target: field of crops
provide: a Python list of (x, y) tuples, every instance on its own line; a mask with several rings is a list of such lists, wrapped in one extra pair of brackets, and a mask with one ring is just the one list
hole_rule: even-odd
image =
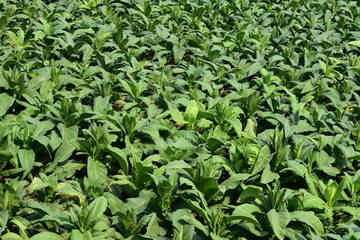
[(360, 240), (360, 6), (357, 0), (236, 0), (188, 0), (168, 1), (132, 0), (0, 0), (0, 235), (2, 240), (79, 240), (132, 239), (219, 240), (224, 239)]

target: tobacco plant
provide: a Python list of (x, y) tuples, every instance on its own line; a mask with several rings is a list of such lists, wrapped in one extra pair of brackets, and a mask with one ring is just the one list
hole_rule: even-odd
[(324, 239), (360, 240), (360, 118), (360, 55), (360, 7), (356, 0), (258, 1), (198, 0), (194, 1), (108, 0), (53, 1), (45, 0), (0, 0), (0, 239), (70, 239), (174, 239), (181, 240), (204, 239)]

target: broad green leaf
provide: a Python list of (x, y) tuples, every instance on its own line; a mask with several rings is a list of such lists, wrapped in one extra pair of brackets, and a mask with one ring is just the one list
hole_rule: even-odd
[(216, 240), (226, 240), (229, 238), (225, 238), (221, 237), (218, 235), (212, 232), (210, 232), (210, 235), (211, 239)]
[(94, 182), (106, 183), (105, 182), (107, 177), (107, 173), (108, 173), (105, 165), (102, 163), (96, 160), (94, 160), (90, 157), (88, 158), (87, 167), (87, 174), (89, 178), (90, 179)]
[(185, 224), (184, 223), (182, 219), (186, 216), (188, 215), (190, 217), (192, 216), (191, 211), (188, 209), (177, 209), (176, 211), (168, 213), (167, 215), (172, 222), (172, 224), (174, 227), (173, 231), (174, 233), (174, 239), (182, 240), (192, 240), (195, 233), (194, 227), (193, 225)]
[(243, 173), (241, 174), (233, 174), (219, 185), (225, 187), (225, 189), (234, 189), (239, 186), (239, 184), (245, 180), (246, 180), (252, 175)]
[(305, 179), (309, 189), (310, 193), (314, 195), (315, 196), (319, 196), (319, 194), (316, 187), (315, 182), (311, 175), (307, 173), (305, 175)]
[(293, 160), (289, 160), (287, 163), (290, 169), (298, 175), (302, 177), (304, 177), (307, 172), (308, 171), (306, 167), (298, 161)]
[(77, 126), (66, 127), (64, 124), (58, 124), (58, 126), (57, 126), (60, 131), (63, 141), (66, 141), (77, 140), (79, 131), (79, 127)]
[(71, 240), (93, 240), (93, 239), (90, 232), (88, 231), (87, 231), (83, 233), (82, 234), (79, 230), (75, 229), (73, 231), (72, 229), (71, 236)]
[[(1, 239), (4, 240), (23, 240), (23, 238), (17, 234), (15, 233), (7, 233), (3, 235), (2, 234)], [(64, 238), (60, 238), (63, 240), (64, 240)], [(33, 238), (30, 239), (33, 240)], [(39, 237), (38, 240), (40, 240)], [(57, 239), (52, 239), (55, 240)], [(50, 240), (52, 240), (51, 238)]]
[(21, 165), (24, 170), (23, 177), (30, 173), (33, 168), (35, 160), (35, 154), (33, 150), (20, 149), (18, 153), (18, 158)]
[(166, 166), (167, 169), (186, 169), (186, 168), (190, 169), (192, 168), (191, 165), (190, 165), (183, 160), (177, 160), (169, 162)]
[(308, 225), (314, 230), (316, 234), (320, 236), (321, 235), (324, 233), (324, 229), (323, 225), (321, 221), (318, 217), (316, 217), (314, 213), (309, 211), (295, 211), (290, 213), (291, 217), (291, 221), (299, 221), (304, 223)]
[(23, 239), (27, 240), (29, 239), (27, 235), (27, 231), (29, 227), (29, 221), (26, 219), (20, 216), (15, 216), (10, 220), (11, 224), (15, 225), (19, 230), (19, 235), (23, 237)]
[(262, 188), (257, 186), (255, 186), (249, 185), (251, 186), (247, 186), (245, 190), (241, 193), (239, 198), (237, 201), (237, 202), (242, 203), (249, 201), (251, 201), (255, 199), (261, 199), (262, 197)]
[(360, 48), (360, 40), (356, 40), (358, 41), (351, 41), (347, 43), (349, 44)]
[(57, 234), (50, 232), (42, 232), (40, 233), (39, 233), (30, 238), (30, 240), (45, 240), (43, 239), (50, 240), (62, 240), (66, 239), (61, 236)]
[(263, 67), (262, 64), (261, 64), (257, 62), (253, 64), (249, 67), (248, 73), (248, 77), (249, 76), (253, 75), (260, 71), (261, 68)]
[(90, 45), (87, 45), (83, 48), (85, 49), (83, 53), (83, 56), (82, 61), (86, 62), (90, 60), (94, 50)]
[(323, 210), (327, 208), (328, 207), (326, 203), (320, 198), (319, 197), (309, 193), (306, 193), (303, 200), (303, 205), (304, 209), (308, 210), (313, 209)]
[(176, 46), (174, 46), (173, 49), (174, 60), (175, 64), (178, 64), (182, 59), (185, 54), (185, 50), (184, 48), (180, 48)]
[(22, 168), (15, 168), (6, 170), (0, 172), (0, 176), (5, 176), (5, 177), (14, 175), (24, 171), (24, 169)]
[(276, 210), (275, 209), (271, 209), (267, 214), (267, 217), (272, 228), (276, 236), (281, 240), (282, 240), (285, 238), (286, 232), (286, 228), (291, 219), (291, 215), (287, 212), (276, 212)]
[(172, 109), (171, 108), (170, 113), (173, 119), (176, 123), (183, 124), (187, 124), (188, 122), (189, 121), (185, 121), (184, 118), (184, 117), (181, 112), (177, 109)]
[(152, 213), (151, 216), (151, 218), (147, 227), (147, 230), (145, 236), (154, 237), (152, 238), (163, 236), (166, 234), (166, 230), (163, 228), (159, 226), (158, 218), (155, 213)]
[(200, 230), (207, 236), (209, 235), (209, 230), (203, 225), (205, 224), (203, 224), (193, 217), (188, 215), (186, 215), (181, 219), (183, 220), (191, 225), (192, 225), (196, 228)]
[(247, 136), (251, 138), (255, 138), (256, 136), (256, 128), (255, 124), (256, 124), (254, 120), (250, 119), (248, 119), (247, 122), (247, 124), (244, 130), (243, 131)]
[(252, 204), (242, 204), (238, 206), (237, 206), (230, 217), (228, 217), (232, 220), (237, 220), (239, 219), (244, 221), (253, 223), (256, 227), (257, 226), (261, 231), (262, 227), (259, 221), (257, 220), (256, 215), (257, 214), (261, 213), (261, 209), (257, 206)]
[(239, 138), (242, 134), (242, 124), (239, 119), (227, 119), (227, 123), (228, 121), (234, 129), (236, 133), (238, 136)]
[(34, 178), (31, 183), (28, 189), (29, 192), (31, 193), (31, 192), (46, 188), (48, 185), (49, 187), (49, 183), (43, 181), (42, 179), (38, 177), (34, 177)]
[(209, 201), (218, 193), (219, 189), (218, 183), (216, 179), (214, 178), (204, 178), (199, 185), (199, 190), (204, 194), (205, 200), (206, 198), (208, 202)]
[(255, 236), (260, 237), (258, 238), (269, 236), (269, 233), (266, 231), (260, 231), (253, 223), (247, 222), (243, 222), (239, 224), (239, 228), (240, 226), (241, 228), (247, 230), (245, 231), (249, 232)]
[(8, 221), (9, 215), (9, 214), (7, 210), (3, 210), (1, 211), (0, 212), (0, 226), (2, 227), (6, 227)]
[(139, 214), (143, 212), (145, 210), (153, 196), (154, 196), (154, 193), (150, 191), (142, 190), (137, 198), (130, 198), (128, 201), (124, 206), (125, 209), (131, 209), (134, 213), (135, 214)]
[(83, 168), (83, 167), (87, 165), (81, 162), (69, 161), (64, 165), (63, 165), (55, 170), (61, 172), (65, 172), (67, 174), (66, 177), (69, 178), (73, 176), (76, 172), (77, 171)]
[(63, 142), (57, 150), (56, 149), (55, 157), (54, 161), (59, 163), (63, 162), (69, 158), (77, 147), (77, 142), (73, 141), (65, 141), (67, 142)]
[(11, 96), (6, 93), (1, 93), (0, 96), (0, 117), (6, 114), (6, 112), (10, 109), (13, 104), (15, 100), (15, 98)]
[(261, 176), (261, 181), (259, 181), (263, 184), (267, 184), (275, 180), (280, 178), (280, 175), (271, 171), (270, 169), (270, 165), (268, 164), (264, 169)]
[(90, 203), (88, 207), (88, 211), (89, 211), (87, 215), (85, 225), (88, 226), (95, 222), (99, 220), (99, 218), (103, 215), (107, 208), (108, 203), (105, 197), (102, 196), (97, 198)]
[(326, 200), (330, 207), (332, 207), (334, 204), (339, 198), (346, 184), (346, 180), (344, 178), (339, 185), (334, 181), (331, 182), (326, 188), (324, 194)]
[(196, 123), (197, 127), (201, 128), (205, 128), (210, 127), (213, 123), (212, 121), (202, 118), (199, 120), (198, 119), (197, 125)]
[(196, 119), (198, 114), (198, 109), (197, 102), (193, 100), (187, 105), (185, 112), (185, 118), (189, 123), (193, 123)]
[(126, 175), (128, 175), (128, 172), (129, 166), (126, 154), (121, 150), (121, 149), (110, 146), (109, 146), (106, 148), (107, 152), (108, 152), (115, 158)]
[(48, 131), (52, 129), (55, 125), (55, 124), (49, 121), (42, 121), (38, 123), (36, 123), (35, 131), (33, 133), (33, 137), (40, 136), (44, 134)]
[(192, 195), (198, 199), (197, 201), (192, 200), (188, 198), (184, 198), (184, 199), (189, 206), (204, 219), (207, 223), (211, 222), (209, 215), (206, 201), (202, 193), (197, 190), (189, 190), (184, 192), (184, 196), (186, 194)]
[(360, 220), (360, 209), (357, 207), (343, 206), (339, 206), (341, 207), (334, 207), (335, 212), (346, 212), (352, 215), (353, 219), (356, 220)]
[(195, 230), (193, 225), (185, 224), (181, 224), (179, 227), (175, 228), (174, 229), (174, 240), (191, 240), (193, 239), (195, 234)]
[(55, 189), (58, 193), (66, 196), (70, 196), (77, 197), (79, 200), (82, 205), (85, 202), (86, 196), (85, 196), (73, 187), (70, 183), (64, 182), (62, 182), (57, 185)]
[(35, 209), (41, 213), (46, 214), (51, 214), (51, 208), (45, 203), (39, 202), (32, 199), (29, 199), (24, 202), (24, 205), (32, 209)]
[(14, 44), (19, 46), (23, 46), (24, 42), (25, 34), (23, 30), (19, 30), (19, 32), (17, 34), (13, 32), (9, 31), (7, 32), (8, 34), (8, 36)]
[(262, 148), (261, 149), (257, 158), (256, 162), (252, 171), (252, 175), (254, 175), (260, 172), (268, 165), (271, 160), (273, 156), (268, 146), (267, 145)]

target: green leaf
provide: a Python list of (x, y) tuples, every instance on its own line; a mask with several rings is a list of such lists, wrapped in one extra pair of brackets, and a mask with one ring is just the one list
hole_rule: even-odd
[(307, 172), (307, 168), (304, 165), (297, 161), (293, 160), (289, 160), (288, 162), (287, 160), (287, 164), (291, 170), (295, 172), (295, 174), (299, 176), (304, 177)]
[(347, 43), (349, 44), (360, 48), (360, 40), (356, 40), (358, 41), (351, 41)]
[(276, 210), (275, 209), (271, 209), (267, 214), (268, 219), (273, 230), (276, 236), (281, 240), (283, 240), (285, 236), (286, 232), (286, 227), (290, 221), (291, 219), (291, 215), (287, 212), (276, 212)]
[(165, 167), (168, 169), (190, 169), (192, 168), (191, 165), (190, 165), (183, 160), (174, 160), (176, 161), (172, 161), (168, 163)]
[(346, 180), (344, 178), (339, 185), (334, 181), (331, 182), (326, 188), (324, 194), (326, 200), (329, 206), (332, 207), (334, 204), (339, 198), (346, 184)]
[(173, 229), (174, 231), (174, 240), (193, 240), (195, 234), (195, 230), (193, 225), (185, 224), (181, 224), (180, 226)]
[(210, 127), (213, 123), (212, 121), (202, 118), (199, 120), (198, 119), (197, 126), (200, 128), (205, 128)]
[[(1, 239), (4, 240), (23, 240), (23, 238), (17, 234), (15, 233), (7, 233), (3, 235), (2, 234)], [(64, 238), (60, 238), (63, 240), (64, 240)], [(32, 237), (31, 240), (33, 239)], [(38, 240), (40, 240), (39, 238)]]
[(257, 62), (253, 64), (249, 67), (248, 73), (248, 77), (249, 76), (253, 75), (260, 71), (261, 68), (263, 67), (262, 64), (261, 64)]
[(65, 165), (62, 165), (59, 169), (58, 167), (56, 171), (62, 172), (66, 172), (66, 178), (69, 178), (73, 176), (76, 172), (77, 171), (83, 168), (86, 164), (79, 162), (72, 161), (68, 161)]
[(191, 217), (192, 215), (190, 210), (188, 209), (178, 209), (174, 212), (168, 214), (169, 217), (172, 222), (172, 224), (174, 227), (173, 232), (174, 230), (174, 239), (181, 240), (192, 240), (195, 233), (195, 230), (193, 225), (185, 224), (184, 223), (182, 219), (187, 215)]
[(245, 190), (241, 193), (239, 198), (237, 201), (237, 202), (242, 203), (249, 201), (251, 201), (254, 199), (261, 199), (262, 197), (262, 188), (257, 186), (253, 186), (249, 185), (251, 186), (247, 186)]
[(73, 141), (77, 140), (78, 136), (79, 128), (80, 127), (76, 126), (67, 127), (63, 124), (61, 123), (57, 126), (60, 131), (63, 141)]
[(178, 64), (182, 59), (185, 53), (185, 48), (180, 48), (176, 46), (173, 47), (174, 60), (175, 64)]
[[(207, 206), (203, 203), (207, 201), (202, 197), (202, 193), (196, 190), (196, 194), (200, 200), (201, 201), (195, 201), (190, 199), (184, 198), (184, 199), (188, 205), (204, 219), (206, 223), (210, 223), (211, 221), (209, 216)], [(190, 192), (189, 190), (188, 192)]]
[(49, 183), (45, 182), (40, 178), (38, 177), (34, 177), (34, 178), (31, 183), (28, 189), (29, 192), (31, 193), (31, 192), (39, 190), (47, 187), (48, 185), (49, 187)]
[(239, 174), (233, 174), (219, 185), (225, 187), (225, 189), (234, 189), (239, 186), (239, 184), (245, 180), (246, 180), (252, 175), (248, 174), (243, 173)]
[(35, 160), (35, 154), (33, 150), (20, 149), (18, 153), (18, 155), (19, 161), (24, 171), (23, 176), (23, 178), (28, 174), (30, 173), (33, 168), (33, 167)]
[(66, 239), (61, 236), (57, 234), (50, 232), (42, 232), (40, 233), (39, 233), (30, 238), (30, 240), (46, 240), (44, 239), (49, 240), (62, 240)]
[(212, 232), (210, 232), (210, 236), (212, 240), (226, 240), (229, 238), (225, 238), (221, 237), (218, 235)]
[(14, 168), (12, 169), (5, 170), (0, 172), (0, 176), (9, 176), (17, 174), (25, 170), (22, 168)]
[(275, 180), (280, 178), (280, 175), (271, 171), (270, 169), (270, 165), (268, 164), (263, 171), (261, 177), (261, 181), (259, 181), (263, 184), (267, 184)]
[(328, 207), (324, 200), (323, 200), (317, 196), (314, 195), (305, 191), (303, 191), (305, 196), (304, 197), (303, 202), (303, 206), (305, 210), (314, 209), (319, 210), (323, 210), (327, 208)]
[(23, 46), (24, 42), (25, 34), (23, 30), (19, 30), (18, 34), (17, 35), (13, 32), (9, 31), (7, 32), (8, 34), (8, 36), (14, 44), (19, 46)]
[(142, 190), (140, 193), (138, 198), (130, 198), (124, 207), (126, 209), (131, 209), (134, 213), (135, 214), (139, 214), (143, 212), (145, 210), (151, 199), (155, 194), (154, 193), (150, 191)]
[(3, 31), (7, 24), (8, 20), (8, 16), (5, 15), (1, 17), (0, 20), (0, 31)]
[(235, 131), (239, 138), (242, 134), (242, 124), (240, 120), (238, 119), (227, 119), (227, 123), (228, 121), (234, 129)]
[(252, 175), (254, 175), (262, 171), (270, 162), (273, 156), (273, 153), (272, 155), (270, 149), (267, 145), (262, 148), (261, 149), (257, 158), (256, 162), (252, 171)]
[(33, 133), (33, 137), (40, 136), (41, 136), (47, 132), (48, 131), (52, 129), (55, 125), (55, 124), (49, 121), (42, 121), (38, 123), (36, 123), (35, 131)]
[(251, 138), (255, 138), (256, 136), (256, 128), (255, 123), (256, 125), (255, 121), (250, 118), (247, 120), (247, 124), (244, 130), (243, 131), (247, 136)]
[(71, 236), (71, 240), (93, 240), (93, 239), (90, 232), (86, 231), (87, 232), (81, 233), (80, 231), (76, 229), (74, 229), (73, 231), (72, 229)]
[(151, 214), (151, 218), (147, 227), (147, 230), (145, 236), (148, 236), (153, 238), (158, 237), (164, 236), (166, 234), (166, 230), (163, 228), (159, 226), (157, 215), (154, 213)]
[(107, 201), (105, 197), (102, 196), (97, 198), (90, 203), (88, 207), (88, 211), (89, 211), (86, 217), (85, 226), (88, 226), (95, 222), (97, 222), (102, 215), (103, 217), (103, 215), (106, 210), (108, 205)]
[(79, 198), (79, 202), (82, 204), (85, 202), (86, 198), (86, 196), (85, 196), (74, 188), (70, 183), (66, 182), (61, 182), (63, 183), (60, 183), (56, 186), (55, 191), (57, 191), (58, 194), (62, 194), (66, 196), (70, 196)]
[(198, 109), (197, 102), (193, 100), (192, 99), (186, 108), (184, 115), (185, 115), (185, 119), (190, 123), (196, 122), (195, 121), (197, 117), (198, 111)]
[(11, 96), (6, 93), (1, 93), (0, 96), (0, 117), (6, 114), (6, 113), (10, 108), (13, 104), (15, 100), (15, 98)]
[(177, 109), (172, 109), (169, 111), (173, 119), (176, 123), (183, 124), (187, 124), (188, 122), (184, 120), (184, 117), (181, 112)]
[(9, 218), (9, 214), (7, 210), (4, 210), (0, 211), (0, 226), (2, 227), (6, 227), (7, 225), (8, 220)]
[(256, 214), (261, 213), (261, 209), (257, 206), (252, 204), (242, 204), (238, 206), (237, 206), (230, 217), (228, 217), (232, 220), (238, 220), (238, 219), (249, 222), (253, 223), (256, 226), (261, 230), (263, 228), (258, 220), (257, 221)]
[(205, 198), (209, 201), (218, 193), (219, 189), (218, 182), (217, 184), (217, 179), (213, 178), (204, 178), (199, 185), (199, 189), (203, 194)]
[(106, 166), (102, 163), (96, 160), (94, 160), (90, 157), (88, 158), (87, 167), (87, 174), (89, 178), (90, 179), (94, 182), (98, 182), (103, 183), (106, 181), (107, 177), (107, 171)]
[(59, 163), (63, 162), (69, 158), (77, 147), (77, 142), (73, 141), (65, 141), (67, 142), (63, 142), (57, 150), (55, 154), (55, 158), (54, 161)]
[(290, 213), (291, 217), (291, 221), (299, 221), (304, 223), (308, 225), (312, 228), (313, 228), (316, 234), (320, 236), (321, 235), (324, 233), (324, 228), (322, 223), (318, 217), (316, 217), (314, 213), (309, 211), (295, 211)]
[(29, 208), (34, 209), (40, 213), (45, 214), (51, 214), (51, 208), (45, 203), (39, 202), (32, 199), (29, 199), (24, 202), (24, 205)]
[(128, 172), (129, 166), (126, 154), (121, 150), (121, 149), (110, 146), (109, 145), (106, 149), (107, 153), (108, 152), (115, 158), (126, 175), (128, 175)]
[(209, 235), (209, 230), (203, 225), (205, 224), (203, 224), (192, 216), (188, 215), (186, 215), (181, 219), (183, 220), (191, 225), (192, 225), (196, 228), (200, 230), (207, 236)]
[(82, 61), (85, 62), (89, 61), (91, 58), (92, 54), (94, 50), (91, 46), (87, 44), (84, 48), (85, 49), (83, 55)]
[(313, 178), (310, 174), (306, 173), (305, 175), (305, 179), (309, 189), (310, 193), (316, 196), (319, 196), (319, 194), (315, 185), (315, 182)]

